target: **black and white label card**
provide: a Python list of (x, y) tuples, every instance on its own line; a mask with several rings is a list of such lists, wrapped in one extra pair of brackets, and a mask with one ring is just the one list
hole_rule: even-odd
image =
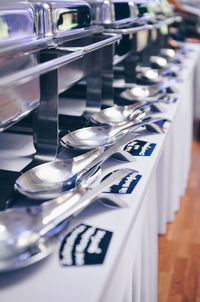
[(59, 253), (60, 264), (63, 266), (79, 266), (90, 265), (103, 264), (110, 242), (113, 233), (109, 231), (84, 224), (80, 224), (75, 228), (66, 236), (62, 242)]
[(105, 193), (122, 194), (131, 194), (133, 191), (135, 187), (141, 178), (143, 176), (139, 174), (134, 172), (129, 174), (125, 177), (123, 178), (117, 183), (113, 185), (108, 189), (105, 191), (103, 192)]
[(154, 150), (156, 146), (156, 144), (140, 140), (135, 140), (129, 143), (124, 147), (124, 151), (126, 151), (130, 153), (131, 155), (136, 156), (150, 156)]

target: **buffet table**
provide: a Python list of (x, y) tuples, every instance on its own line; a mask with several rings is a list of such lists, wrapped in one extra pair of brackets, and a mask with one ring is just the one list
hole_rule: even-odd
[[(17, 271), (0, 274), (0, 300), (4, 302), (12, 302), (13, 298), (19, 301), (47, 301), (52, 302), (56, 301), (119, 302), (127, 302), (131, 301), (138, 302), (157, 301), (157, 235), (165, 233), (167, 222), (173, 221), (175, 212), (179, 209), (179, 199), (185, 192), (190, 164), (190, 157), (192, 138), (193, 100), (193, 90), (195, 66), (199, 57), (199, 50), (190, 51), (184, 61), (183, 68), (175, 85), (178, 90), (174, 103), (162, 105), (166, 115), (173, 123), (166, 122), (164, 126), (166, 134), (154, 134), (137, 138), (138, 141), (146, 142), (146, 149), (137, 156), (134, 156), (132, 163), (127, 162), (120, 165), (138, 170), (137, 177), (130, 176), (129, 183), (135, 182), (135, 186), (131, 194), (115, 194), (116, 199), (122, 199), (127, 206), (122, 208), (110, 207), (97, 200), (74, 219), (70, 221), (65, 238), (62, 243), (52, 255), (41, 261), (29, 267)], [(14, 164), (18, 172), (26, 162), (30, 161), (30, 155), (34, 151), (28, 137), (20, 136), (27, 142), (20, 144), (18, 151), (27, 154), (20, 157), (15, 165), (17, 153), (12, 155), (11, 151), (7, 151), (5, 145), (0, 147), (0, 168), (13, 169)], [(9, 143), (9, 139), (5, 140), (7, 133), (1, 133), (0, 140)], [(116, 165), (116, 160), (110, 159), (106, 165)], [(5, 157), (10, 158), (10, 168), (5, 162)], [(82, 236), (79, 243), (75, 242), (78, 236)], [(112, 193), (106, 192), (105, 197)], [(87, 252), (87, 259), (83, 257)], [(153, 153), (148, 154), (147, 149)], [(20, 138), (16, 138), (17, 143)]]

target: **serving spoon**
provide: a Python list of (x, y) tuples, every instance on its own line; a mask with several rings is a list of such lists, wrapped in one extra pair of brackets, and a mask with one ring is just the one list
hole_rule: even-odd
[(159, 74), (159, 71), (154, 69), (150, 67), (143, 67), (139, 69), (138, 70), (136, 76), (137, 79), (142, 81), (146, 83), (157, 83), (157, 84), (162, 82), (166, 79)]
[(88, 178), (91, 182), (91, 177), (98, 167), (101, 164), (114, 154), (118, 159), (127, 161), (132, 160), (127, 152), (120, 150), (122, 146), (127, 144), (138, 136), (142, 135), (138, 133), (124, 135), (122, 139), (111, 146), (105, 147), (99, 147), (82, 155), (70, 159), (58, 160), (42, 164), (31, 169), (19, 176), (16, 181), (14, 186), (17, 191), (28, 198), (40, 200), (46, 200), (57, 196), (66, 191), (74, 190), (79, 183), (84, 183)]
[(143, 100), (147, 101), (149, 97), (152, 97), (159, 96), (159, 94), (163, 93), (166, 89), (171, 87), (174, 84), (175, 80), (176, 79), (171, 79), (164, 83), (157, 83), (150, 85), (146, 85), (132, 84), (132, 86), (129, 90), (132, 98), (132, 100), (139, 101)]
[(159, 56), (150, 56), (150, 62), (152, 66), (152, 67), (157, 68), (166, 68), (168, 64), (168, 62), (166, 58)]
[(168, 119), (158, 117), (156, 118), (149, 117), (141, 121), (136, 121), (135, 118), (124, 122), (118, 123), (112, 126), (107, 125), (103, 126), (94, 126), (86, 128), (79, 129), (75, 131), (71, 132), (67, 134), (61, 138), (61, 145), (64, 147), (72, 147), (78, 149), (83, 149), (87, 150), (99, 147), (100, 146), (108, 146), (113, 144), (120, 139), (126, 134), (131, 131), (135, 131), (142, 126), (146, 126), (150, 125), (153, 131), (159, 133), (164, 133), (164, 130), (154, 123), (164, 119), (166, 120)]
[(61, 160), (57, 160), (50, 162), (45, 163), (32, 168), (21, 175), (16, 179), (14, 186), (15, 190), (24, 195), (30, 198), (35, 199), (49, 199), (54, 198), (60, 194), (64, 191), (69, 191), (75, 188), (76, 181), (80, 173), (85, 170), (88, 165), (96, 160), (100, 155), (104, 153), (104, 149), (100, 147), (70, 159)]
[(0, 271), (3, 272), (24, 267), (40, 260), (50, 254), (56, 247), (61, 238), (59, 236), (65, 226), (68, 219), (76, 215), (88, 206), (99, 197), (101, 193), (107, 189), (119, 180), (133, 172), (131, 169), (121, 169), (114, 172), (100, 183), (90, 188), (91, 187), (78, 188), (77, 190), (63, 194), (53, 199), (38, 206), (25, 207), (17, 208), (13, 208), (0, 212), (0, 229), (1, 233), (0, 240)]
[[(37, 166), (29, 170), (17, 178), (14, 186), (16, 190), (27, 197), (34, 199), (43, 200), (53, 198), (64, 192), (75, 189), (78, 184), (83, 183), (86, 179), (90, 178), (96, 168), (114, 154), (123, 160), (132, 160), (127, 152), (120, 150), (120, 148), (127, 144), (137, 137), (142, 136), (139, 132), (135, 133), (127, 131), (121, 138), (111, 145), (107, 145), (99, 147), (80, 156), (75, 157), (72, 159), (58, 160)], [(160, 133), (164, 133), (164, 130), (153, 122), (161, 119), (149, 119), (145, 123), (154, 128), (154, 130)], [(83, 149), (89, 149), (88, 145), (78, 146)], [(97, 142), (96, 137), (93, 140), (93, 147)], [(98, 127), (90, 127), (93, 129)], [(141, 122), (138, 126), (142, 124)]]
[(160, 54), (166, 58), (167, 59), (171, 59), (175, 57), (176, 55), (175, 49), (174, 51), (172, 48), (161, 48), (160, 50)]
[(181, 64), (182, 62), (182, 60), (185, 55), (185, 54), (178, 51), (176, 52), (171, 48), (162, 48), (164, 49), (160, 49), (160, 52), (161, 56), (165, 57), (168, 61), (168, 62), (172, 62), (178, 64), (176, 63)]
[(164, 92), (162, 93), (160, 92), (155, 99), (155, 97), (149, 97), (140, 101), (141, 100), (139, 100), (135, 102), (135, 96), (131, 89), (127, 89), (122, 92), (121, 91), (120, 97), (121, 97), (133, 103), (134, 101), (135, 109), (145, 110), (143, 109), (145, 108), (155, 106), (156, 103), (169, 103), (173, 102), (173, 97), (172, 97)]
[[(155, 101), (155, 98), (150, 99), (147, 101), (139, 101), (135, 103), (130, 105), (120, 106), (113, 106), (94, 113), (89, 117), (92, 122), (96, 124), (113, 125), (121, 122), (125, 122), (130, 120), (135, 117), (134, 116), (138, 119), (142, 119), (146, 117), (149, 112), (153, 113), (152, 110), (158, 112), (164, 112), (157, 105), (156, 107), (156, 103), (168, 103), (170, 97), (164, 93), (163, 92)], [(131, 101), (132, 99), (131, 100), (132, 94), (131, 96), (130, 90), (125, 90), (127, 91), (122, 92), (120, 96)]]

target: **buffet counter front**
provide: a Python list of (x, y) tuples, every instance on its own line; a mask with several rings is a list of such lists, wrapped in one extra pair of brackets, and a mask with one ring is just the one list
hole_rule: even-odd
[[(26, 268), (0, 274), (0, 300), (4, 302), (12, 302), (14, 297), (20, 301), (46, 301), (53, 302), (57, 301), (118, 302), (153, 302), (157, 301), (157, 240), (158, 234), (164, 234), (166, 230), (166, 223), (173, 221), (175, 212), (178, 211), (180, 198), (185, 192), (190, 164), (192, 137), (193, 111), (193, 90), (195, 70), (199, 57), (199, 51), (192, 48), (184, 59), (183, 68), (174, 82), (177, 92), (173, 93), (174, 101), (170, 104), (162, 104), (162, 109), (168, 121), (164, 123), (165, 135), (155, 134), (145, 136), (145, 132), (125, 147), (133, 161), (119, 164), (118, 160), (110, 159), (104, 163), (104, 169), (108, 171), (111, 166), (131, 168), (137, 171), (116, 184), (103, 193), (101, 200), (98, 199), (77, 216), (69, 222), (67, 229), (55, 251), (45, 259)], [(0, 147), (0, 168), (4, 170), (6, 162), (6, 169), (19, 171), (29, 162), (34, 150), (31, 139), (28, 135), (8, 133), (0, 133), (0, 140), (4, 142)], [(106, 203), (108, 196), (117, 201), (122, 206), (118, 207)], [(16, 146), (11, 151), (9, 144)], [(9, 158), (9, 168), (7, 159)]]

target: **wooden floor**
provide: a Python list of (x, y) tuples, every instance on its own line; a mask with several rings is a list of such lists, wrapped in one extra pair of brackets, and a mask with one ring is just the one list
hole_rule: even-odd
[(173, 223), (168, 224), (166, 236), (159, 236), (159, 270), (158, 293), (158, 302), (200, 302), (200, 142), (193, 142), (192, 163), (189, 177), (189, 181), (185, 196), (181, 199), (181, 205), (180, 209), (176, 215)]

